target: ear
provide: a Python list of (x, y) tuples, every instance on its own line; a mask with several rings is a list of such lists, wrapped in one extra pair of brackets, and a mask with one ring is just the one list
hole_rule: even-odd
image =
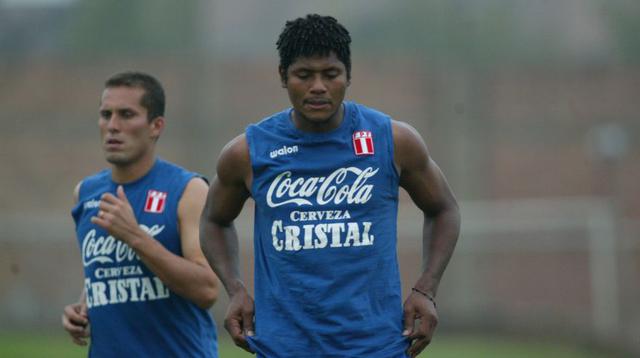
[(278, 71), (280, 76), (281, 86), (284, 88), (288, 87), (287, 86), (287, 76), (286, 71), (283, 67), (279, 66), (278, 67)]
[(165, 119), (163, 116), (159, 116), (155, 118), (150, 122), (151, 132), (151, 137), (155, 139), (156, 140), (159, 138), (163, 131), (165, 126)]

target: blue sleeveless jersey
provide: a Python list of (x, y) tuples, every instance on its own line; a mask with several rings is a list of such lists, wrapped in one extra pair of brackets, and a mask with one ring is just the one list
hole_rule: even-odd
[(252, 196), (255, 201), (255, 336), (248, 339), (259, 357), (404, 357), (409, 342), (402, 336), (402, 302), (396, 248), (396, 228), (399, 178), (393, 162), (393, 143), (390, 117), (356, 103), (345, 102), (344, 120), (337, 129), (324, 133), (311, 133), (298, 130), (290, 119), (291, 108), (248, 127), (246, 133), (253, 171)]
[[(78, 204), (72, 210), (83, 262), (91, 335), (89, 357), (217, 357), (217, 342), (215, 325), (209, 313), (188, 300), (174, 293), (146, 267), (133, 250), (120, 241), (115, 239), (100, 227), (91, 223), (90, 218), (97, 215), (99, 202), (102, 194), (109, 192), (116, 196), (117, 184), (111, 180), (111, 170), (107, 169), (84, 179), (80, 187)], [(197, 175), (158, 158), (149, 173), (134, 182), (122, 185), (140, 226), (172, 253), (182, 256), (177, 213), (179, 201), (188, 182)]]

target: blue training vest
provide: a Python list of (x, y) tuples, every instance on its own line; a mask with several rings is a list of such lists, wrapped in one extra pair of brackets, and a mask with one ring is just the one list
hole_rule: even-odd
[(253, 171), (252, 196), (256, 203), (254, 236), (255, 260), (255, 336), (248, 339), (259, 357), (380, 357), (389, 358), (404, 357), (409, 342), (402, 335), (402, 304), (396, 245), (396, 228), (399, 178), (393, 162), (393, 141), (390, 117), (353, 102), (345, 102), (345, 117), (337, 129), (324, 133), (311, 133), (298, 130), (290, 119), (291, 109), (276, 114), (248, 127), (246, 133)]
[[(133, 250), (123, 243), (115, 239), (100, 227), (91, 223), (90, 218), (97, 215), (101, 194), (109, 192), (115, 195), (118, 184), (112, 181), (110, 168), (83, 179), (79, 192), (79, 201), (72, 211), (81, 252), (85, 278), (84, 286), (87, 294), (88, 311), (91, 328), (89, 357), (217, 357), (217, 342), (215, 325), (209, 313), (169, 289), (146, 267)], [(182, 256), (177, 214), (178, 204), (188, 182), (198, 175), (158, 158), (149, 173), (134, 182), (122, 185), (140, 226), (172, 253)]]

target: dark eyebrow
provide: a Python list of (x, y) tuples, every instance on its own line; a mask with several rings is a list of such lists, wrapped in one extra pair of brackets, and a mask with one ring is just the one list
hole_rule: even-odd
[(292, 72), (297, 74), (298, 73), (304, 72), (313, 73), (321, 73), (334, 72), (341, 73), (342, 71), (341, 67), (336, 66), (332, 66), (327, 68), (321, 69), (315, 69), (308, 67), (302, 67), (294, 69)]
[(121, 108), (117, 109), (117, 112), (120, 114), (131, 114), (135, 115), (138, 114), (138, 110), (137, 112), (134, 108), (126, 107), (125, 108)]

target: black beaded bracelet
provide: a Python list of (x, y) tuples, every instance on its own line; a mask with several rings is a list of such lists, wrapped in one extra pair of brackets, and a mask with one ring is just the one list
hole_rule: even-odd
[(413, 292), (416, 292), (422, 295), (432, 302), (434, 306), (435, 307), (436, 307), (436, 303), (433, 297), (427, 293), (414, 287), (412, 289)]

